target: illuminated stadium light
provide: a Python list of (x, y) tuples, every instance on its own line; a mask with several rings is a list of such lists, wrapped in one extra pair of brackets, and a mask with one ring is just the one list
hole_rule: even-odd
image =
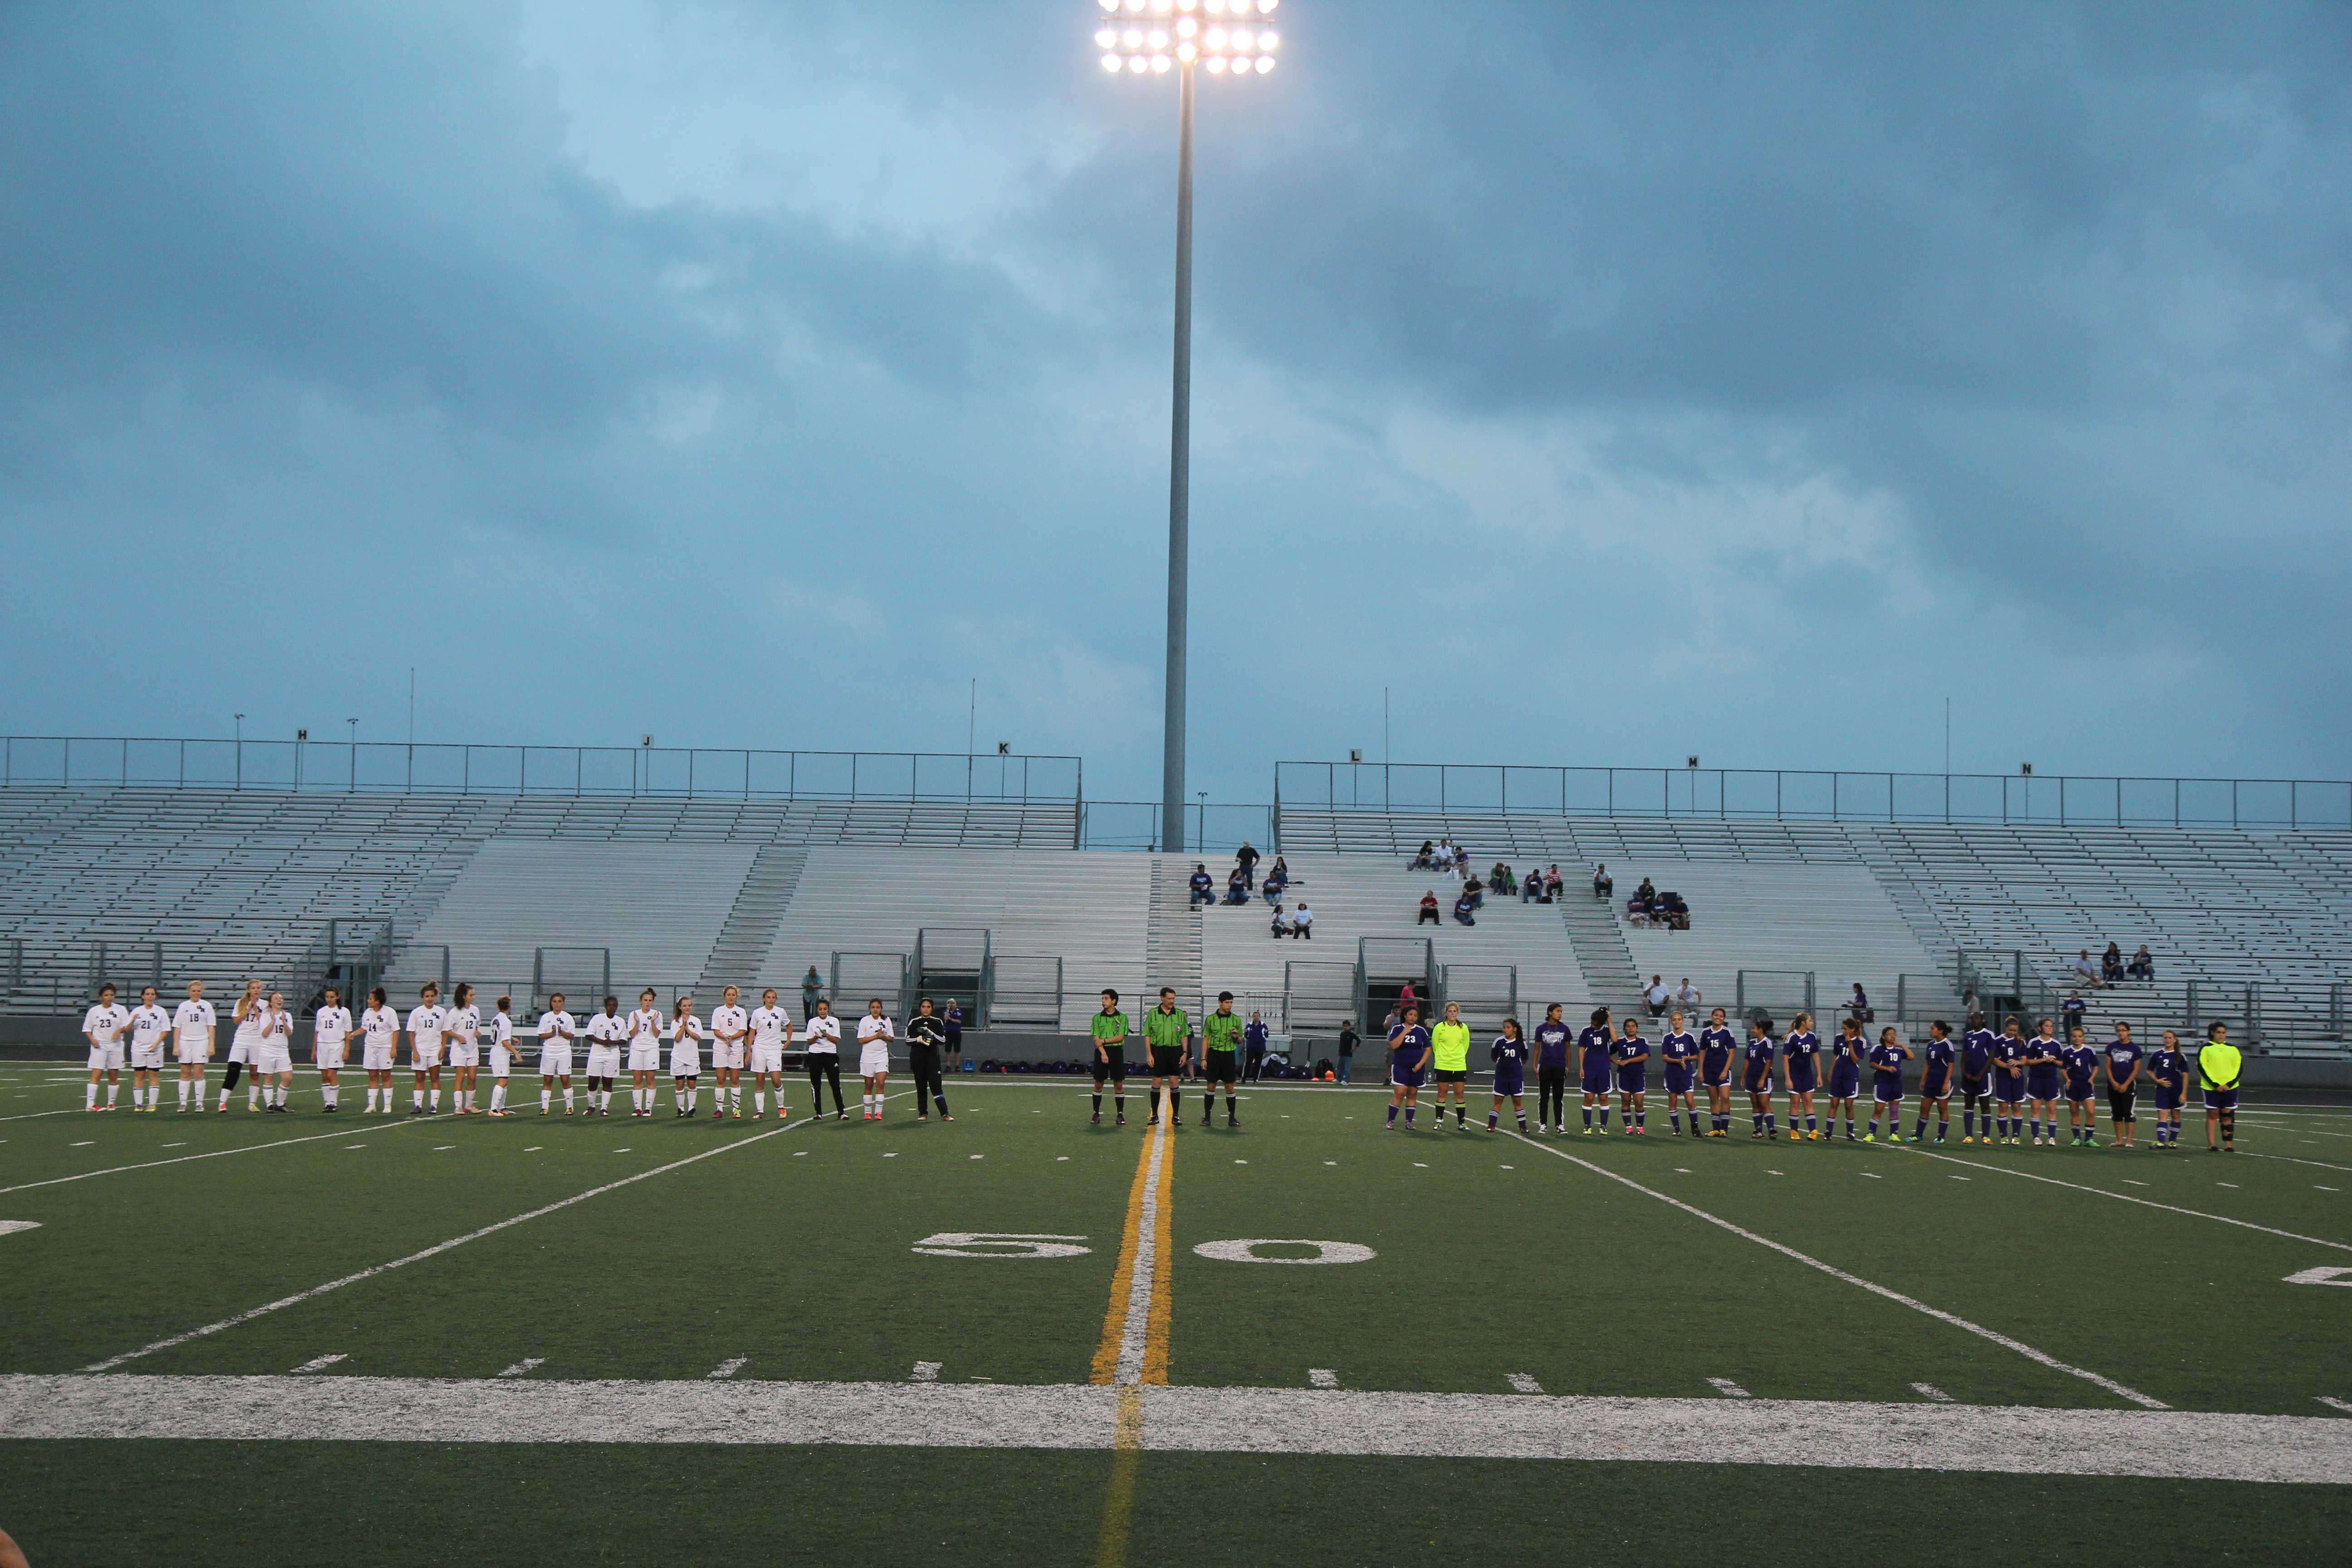
[(1276, 10), (1279, 0), (1097, 0), (1105, 22), (1092, 33), (1106, 74), (1157, 77), (1174, 71), (1181, 84), (1175, 328), (1169, 541), (1170, 563), (1163, 745), (1163, 784), (1159, 847), (1163, 853), (1182, 853), (1185, 835), (1186, 651), (1188, 639), (1191, 329), (1194, 89), (1201, 65), (1213, 77), (1237, 81), (1273, 71), (1281, 37), (1262, 20)]

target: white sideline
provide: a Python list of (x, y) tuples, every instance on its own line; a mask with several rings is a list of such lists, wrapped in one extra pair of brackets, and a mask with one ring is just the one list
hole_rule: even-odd
[(89, 1365), (84, 1373), (101, 1373), (158, 1352), (230, 1329), (255, 1319), (434, 1257), (478, 1239), (626, 1186), (806, 1126), (814, 1118), (803, 1118), (771, 1130), (730, 1142), (585, 1191), (469, 1232), (389, 1262), (373, 1266), (218, 1321)]
[(360, 1132), (394, 1131), (425, 1124), (426, 1118), (417, 1118), (380, 1126), (344, 1127), (334, 1131), (282, 1139), (194, 1154), (103, 1168), (1, 1188), (0, 1194), (8, 1194), (118, 1173), (250, 1152), (259, 1152), (340, 1137), (349, 1137)]
[(1902, 1152), (1921, 1157), (1960, 1164), (1969, 1168), (2007, 1174), (2192, 1217), (2206, 1219), (2287, 1239), (2351, 1252), (2352, 1244), (2305, 1236), (2247, 1221), (2140, 1198), (2023, 1170), (1906, 1147)]
[(1549, 1153), (1841, 1280), (2001, 1346), (2040, 1364), (2091, 1383), (2137, 1405), (2154, 1411), (2168, 1408), (2164, 1403), (2095, 1372), (2070, 1364), (2020, 1341), (1853, 1274), (1601, 1166), (1541, 1143), (1522, 1134), (1511, 1134), (1531, 1148)]
[(17, 1439), (749, 1444), (1109, 1450), (1122, 1400), (1142, 1400), (1141, 1447), (1160, 1451), (1781, 1465), (2176, 1478), (2252, 1482), (2352, 1484), (2352, 1422), (2331, 1416), (1739, 1399), (1648, 1399), (1288, 1389), (677, 1380), (659, 1382), (251, 1376), (0, 1375), (0, 1428)]

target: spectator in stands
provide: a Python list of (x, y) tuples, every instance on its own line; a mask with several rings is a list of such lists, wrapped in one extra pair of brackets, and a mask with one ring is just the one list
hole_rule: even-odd
[(1868, 997), (1862, 984), (1854, 983), (1847, 1005), (1848, 1016), (1855, 1022), (1865, 1023), (1872, 1021), (1874, 1016)]
[(1466, 889), (1456, 900), (1453, 907), (1454, 917), (1457, 923), (1466, 926), (1475, 925), (1475, 914), (1477, 905)]
[(1613, 880), (1604, 863), (1596, 865), (1592, 877), (1593, 896), (1598, 900), (1607, 900), (1613, 896)]
[(1475, 871), (1468, 874), (1464, 884), (1463, 894), (1471, 900), (1473, 909), (1484, 907), (1485, 887)]
[(2127, 968), (2127, 974), (2132, 978), (2145, 980), (2154, 980), (2153, 960), (2148, 947), (2143, 942), (2137, 949)]
[(1435, 847), (1433, 840), (1426, 840), (1408, 867), (1412, 869), (1435, 869)]
[(1657, 901), (1657, 892), (1650, 877), (1644, 876), (1637, 887), (1636, 896), (1654, 909)]
[(1292, 934), (1294, 938), (1311, 940), (1314, 917), (1310, 907), (1302, 900), (1296, 907), (1292, 915)]
[(1267, 879), (1276, 883), (1286, 889), (1292, 879), (1283, 857), (1277, 855), (1267, 875)]
[(2072, 992), (2062, 1006), (2062, 1013), (2064, 1030), (2069, 1031), (2065, 1037), (2072, 1039), (2072, 1031), (2084, 1028), (2087, 1005), (2078, 990)]
[(2124, 979), (2124, 961), (2118, 943), (2111, 940), (2101, 960), (2102, 984), (2112, 985)]
[(1545, 893), (1545, 902), (1554, 901), (1559, 898), (1564, 884), (1556, 863), (1552, 863), (1544, 873)]
[(1664, 1016), (1671, 999), (1671, 993), (1663, 981), (1662, 976), (1654, 973), (1650, 984), (1643, 993), (1644, 1001), (1651, 1016), (1657, 1017)]
[(1270, 872), (1261, 884), (1261, 894), (1266, 903), (1271, 906), (1280, 903), (1283, 897), (1283, 889)]
[(1433, 889), (1425, 892), (1420, 902), (1416, 924), (1424, 923), (1442, 924), (1439, 901)]
[(2072, 967), (2073, 976), (2077, 986), (2095, 988), (2100, 984), (2100, 974), (2096, 964), (2085, 948), (2078, 951), (2078, 956)]
[(1545, 901), (1545, 890), (1543, 874), (1540, 867), (1531, 867), (1524, 879), (1518, 884), (1520, 900), (1524, 903), (1529, 901)]
[(1669, 930), (1683, 931), (1689, 928), (1690, 916), (1688, 906), (1678, 892), (1667, 890), (1659, 894), (1653, 913), (1653, 923), (1664, 923)]
[(1651, 923), (1652, 907), (1649, 896), (1645, 891), (1638, 890), (1628, 899), (1626, 909), (1629, 923), (1638, 926), (1646, 926)]
[(1684, 976), (1672, 994), (1675, 1005), (1684, 1009), (1686, 1015), (1694, 1018), (1697, 1016), (1696, 1010), (1703, 999), (1700, 990), (1693, 984), (1689, 977)]
[(1244, 886), (1254, 889), (1255, 885), (1255, 868), (1262, 857), (1246, 839), (1236, 852), (1236, 866), (1243, 875)]
[(822, 994), (823, 980), (816, 967), (813, 963), (804, 974), (801, 986), (803, 1006), (803, 1016), (804, 1019), (814, 1015), (816, 1003)]
[(1288, 921), (1283, 905), (1277, 901), (1273, 905), (1270, 925), (1270, 934), (1276, 939), (1291, 935)]
[(1244, 1081), (1256, 1081), (1260, 1079), (1268, 1047), (1269, 1033), (1261, 1013), (1254, 1010), (1244, 1032)]
[(1197, 864), (1190, 880), (1190, 902), (1192, 907), (1215, 904), (1214, 879), (1206, 872), (1204, 864)]
[(1511, 897), (1517, 891), (1517, 882), (1511, 868), (1499, 859), (1491, 868), (1487, 877), (1487, 885), (1500, 897)]
[(1245, 884), (1243, 870), (1238, 866), (1229, 874), (1224, 902), (1230, 907), (1244, 907), (1249, 900), (1249, 889)]
[[(1402, 985), (1396, 1011), (1400, 1015), (1406, 1010), (1416, 1008), (1420, 1003), (1414, 986), (1408, 981)], [(1401, 1016), (1391, 1020), (1390, 1026), (1393, 1027), (1402, 1020)]]

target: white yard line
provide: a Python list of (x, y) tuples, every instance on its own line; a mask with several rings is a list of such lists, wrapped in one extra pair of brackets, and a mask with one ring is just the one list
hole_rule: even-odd
[(1990, 1342), (2046, 1367), (2083, 1379), (2147, 1409), (2168, 1409), (2164, 1403), (2096, 1373), (2063, 1362), (2018, 1340), (1842, 1269), (1603, 1167), (1528, 1138), (1521, 1142), (1629, 1188), (1827, 1275)]
[(2088, 1475), (2352, 1485), (2352, 1423), (2336, 1416), (1708, 1398), (1648, 1399), (1284, 1389), (682, 1380), (673, 1382), (378, 1379), (324, 1376), (208, 1377), (0, 1375), (0, 1428), (17, 1439), (737, 1444), (1110, 1450), (1123, 1402), (1141, 1401), (1143, 1417), (1131, 1439), (1158, 1451), (1790, 1465)]
[(349, 1359), (347, 1352), (323, 1355), (292, 1370), (294, 1374), (302, 1374), (317, 1373)]
[(512, 1379), (523, 1377), (538, 1366), (544, 1364), (545, 1358), (523, 1358), (495, 1374), (499, 1379)]
[(1727, 1398), (1745, 1400), (1753, 1397), (1748, 1390), (1730, 1379), (1712, 1376), (1706, 1381)]
[(2331, 1408), (2352, 1415), (2352, 1402), (2324, 1395), (2315, 1396), (2317, 1402)]
[(2270, 1154), (2242, 1150), (2238, 1152), (2241, 1157), (2278, 1161), (2292, 1163), (2340, 1172), (2352, 1173), (2352, 1166), (2298, 1157)]
[(371, 1267), (184, 1332), (163, 1339), (89, 1365), (85, 1373), (107, 1373), (134, 1360), (233, 1328), (255, 1319), (447, 1252), (469, 1243), (638, 1183), (808, 1125), (811, 1119), (803, 1118), (588, 1190), (464, 1234), (407, 1256)]
[(16, 1113), (0, 1117), (0, 1121), (10, 1121), (72, 1114), (85, 1114), (82, 1107), (70, 1107), (64, 1109), (40, 1112)]
[[(238, 1154), (259, 1152), (352, 1135), (349, 1128), (334, 1131), (278, 1140), (229, 1149), (104, 1168), (0, 1188), (0, 1194), (14, 1193), (102, 1176)], [(375, 1130), (388, 1132), (419, 1125), (416, 1121)]]
[(1952, 1396), (1936, 1385), (1923, 1382), (1916, 1382), (1911, 1384), (1912, 1388), (1925, 1398), (1937, 1403), (1953, 1403)]
[(746, 1364), (748, 1358), (732, 1358), (722, 1363), (709, 1373), (706, 1374), (707, 1378), (716, 1380), (730, 1378)]
[(1336, 1389), (1339, 1386), (1338, 1374), (1335, 1369), (1310, 1368), (1307, 1374), (1310, 1386), (1318, 1389)]
[(2035, 1173), (1916, 1149), (1903, 1151), (1916, 1156), (1961, 1164), (1972, 1169), (2006, 1174), (2106, 1197), (2110, 1199), (2221, 1223), (2311, 1245), (2316, 1245), (2344, 1251), (2352, 1251), (2352, 1244), (2305, 1236), (2228, 1216), (2213, 1215), (2066, 1181)]
[(1507, 1373), (1507, 1380), (1515, 1392), (1523, 1394), (1541, 1394), (1543, 1391), (1538, 1380), (1531, 1374), (1521, 1373)]

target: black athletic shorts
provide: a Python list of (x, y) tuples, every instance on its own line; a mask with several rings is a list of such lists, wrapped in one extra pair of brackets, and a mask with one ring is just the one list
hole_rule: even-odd
[(1105, 1047), (1097, 1047), (1101, 1054), (1096, 1057), (1091, 1064), (1094, 1081), (1098, 1084), (1109, 1079), (1123, 1084), (1128, 1073), (1124, 1046), (1111, 1046)]
[(1185, 1047), (1181, 1046), (1168, 1047), (1150, 1047), (1150, 1071), (1155, 1078), (1181, 1077), (1186, 1055)]
[(1430, 1075), (1433, 1081), (1439, 1083), (1465, 1083), (1468, 1074), (1466, 1069), (1439, 1069), (1432, 1068)]
[(2111, 1121), (2116, 1122), (2128, 1123), (2136, 1121), (2135, 1109), (2136, 1090), (2127, 1089), (2118, 1090), (2111, 1089), (2108, 1093)]
[(1211, 1049), (1203, 1052), (1203, 1076), (1209, 1081), (1232, 1083), (1239, 1080), (1238, 1052)]

